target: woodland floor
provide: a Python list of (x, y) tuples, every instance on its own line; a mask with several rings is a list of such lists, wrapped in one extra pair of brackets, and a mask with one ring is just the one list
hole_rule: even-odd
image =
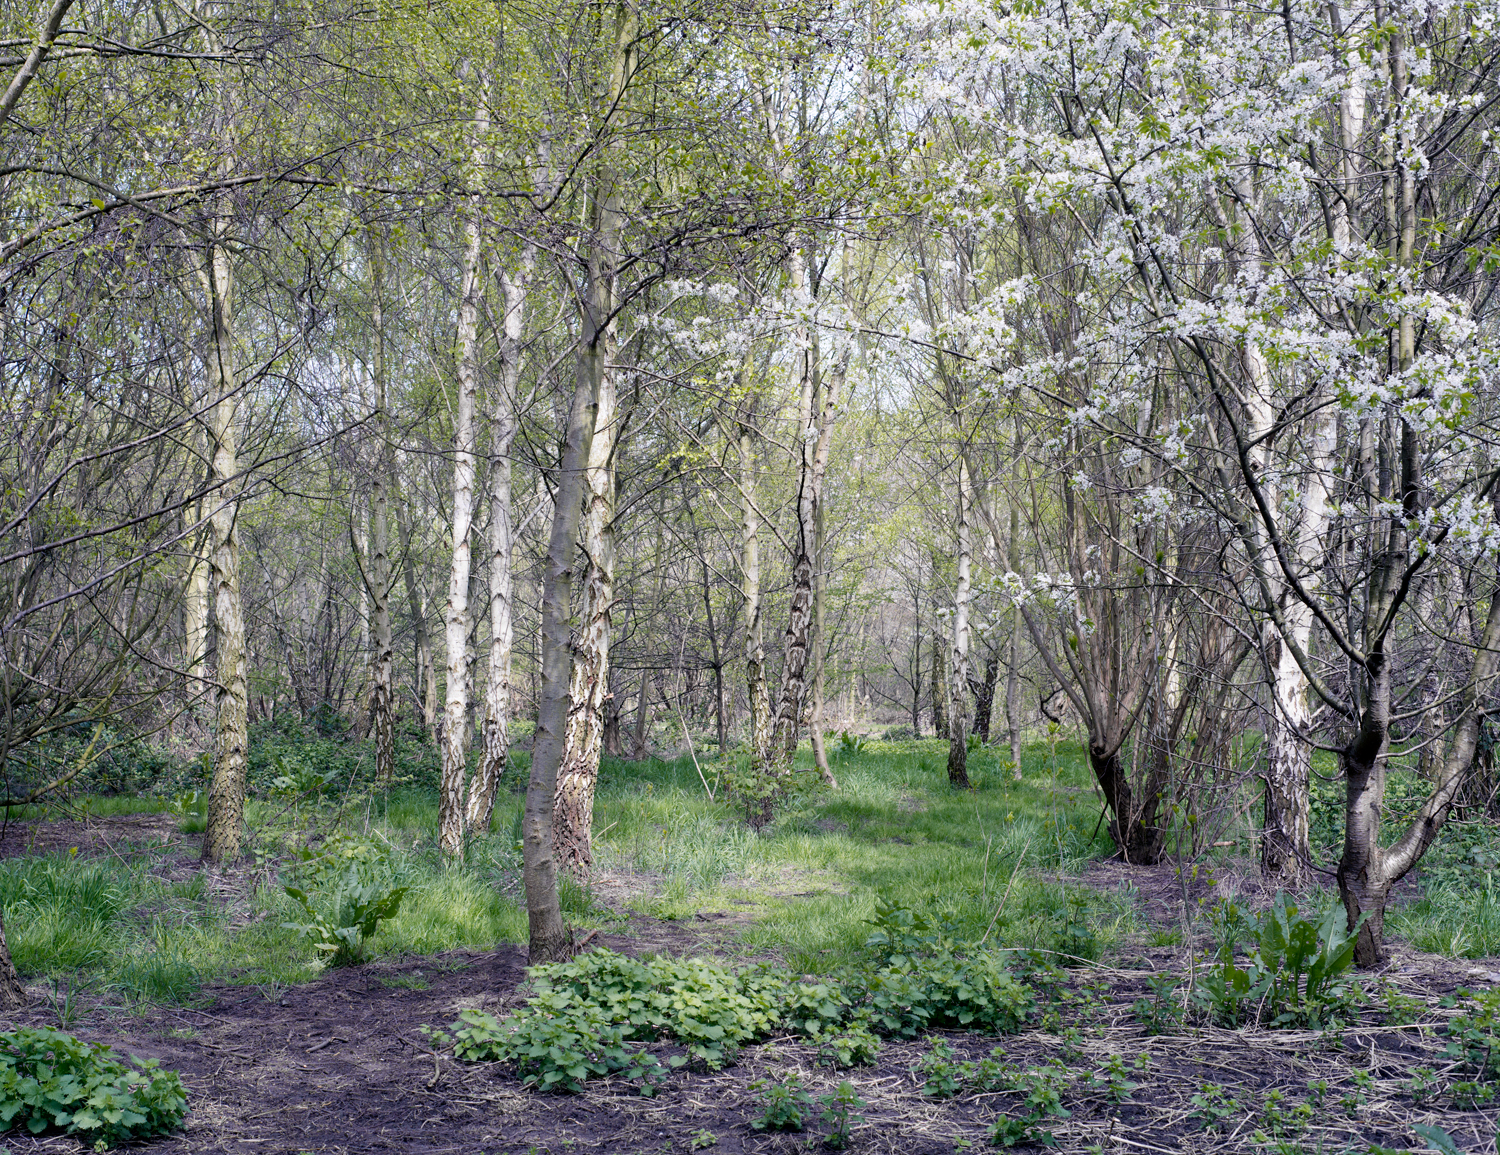
[[(546, 1152), (666, 1153), (709, 1146), (723, 1152), (786, 1152), (816, 1149), (823, 1133), (764, 1134), (749, 1126), (761, 1109), (749, 1082), (798, 1069), (815, 1095), (849, 1078), (866, 1104), (851, 1143), (855, 1151), (947, 1154), (983, 1145), (997, 1113), (1018, 1110), (1015, 1093), (972, 1094), (938, 1102), (924, 1097), (916, 1063), (931, 1050), (928, 1042), (885, 1042), (875, 1066), (838, 1073), (817, 1065), (814, 1049), (792, 1038), (747, 1048), (737, 1065), (718, 1072), (679, 1071), (655, 1098), (642, 1098), (624, 1083), (596, 1082), (581, 1096), (537, 1096), (498, 1065), (466, 1065), (433, 1054), (420, 1026), (445, 1026), (466, 1006), (499, 1011), (517, 1000), (525, 962), (522, 948), (504, 947), (330, 971), (307, 983), (274, 989), (239, 986), (208, 987), (195, 1007), (156, 1007), (147, 1012), (87, 1007), (68, 1029), (182, 1072), (192, 1107), (185, 1131), (142, 1147), (160, 1153)], [(1183, 948), (1128, 945), (1107, 966), (1073, 971), (1061, 993), (1062, 1026), (1079, 1028), (1071, 1038), (1036, 1030), (1002, 1039), (945, 1032), (958, 1058), (982, 1058), (998, 1045), (1008, 1061), (1038, 1068), (1056, 1057), (1082, 1077), (1116, 1053), (1130, 1063), (1144, 1050), (1151, 1060), (1133, 1096), (1120, 1104), (1080, 1082), (1062, 1096), (1073, 1113), (1052, 1123), (1059, 1150), (1133, 1152), (1369, 1151), (1371, 1142), (1399, 1150), (1426, 1149), (1411, 1124), (1439, 1125), (1470, 1155), (1496, 1151), (1497, 1107), (1461, 1111), (1447, 1094), (1413, 1097), (1413, 1071), (1429, 1067), (1439, 1087), (1446, 1070), (1437, 1001), (1460, 985), (1476, 989), (1500, 981), (1500, 960), (1456, 961), (1396, 949), (1380, 976), (1413, 1007), (1412, 1024), (1384, 1025), (1386, 1005), (1373, 1003), (1360, 1017), (1368, 1024), (1327, 1032), (1183, 1028), (1178, 1035), (1146, 1037), (1130, 1009), (1155, 972), (1187, 972)], [(166, 817), (137, 817), (6, 830), (0, 856), (79, 845), (81, 853), (110, 853), (114, 840), (181, 840)], [(624, 952), (704, 953), (731, 946), (738, 912), (707, 911), (672, 924), (635, 916), (624, 934), (603, 935), (596, 942)], [(1179, 890), (1170, 875), (1129, 870), (1150, 924), (1172, 926)], [(1273, 1089), (1285, 1094), (1282, 1110), (1320, 1096), (1309, 1084), (1327, 1083), (1310, 1126), (1300, 1125), (1276, 1147), (1275, 1118), (1263, 1110)], [(1238, 1106), (1211, 1130), (1190, 1101), (1207, 1082)], [(5, 1136), (0, 1151), (84, 1151), (73, 1139)], [(41, 999), (12, 1024), (56, 1025), (54, 1008)], [(1085, 881), (1113, 888), (1123, 868), (1099, 864)], [(192, 847), (183, 840), (182, 867), (190, 865)], [(1223, 878), (1199, 886), (1223, 889)]]

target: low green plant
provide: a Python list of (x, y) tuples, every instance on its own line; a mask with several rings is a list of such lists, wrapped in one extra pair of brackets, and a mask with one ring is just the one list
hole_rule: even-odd
[(1451, 1099), (1456, 1108), (1467, 1111), (1484, 1109), (1496, 1100), (1497, 1088), (1491, 1083), (1472, 1080), (1461, 1080), (1453, 1083), (1449, 1088)]
[(1053, 1140), (1053, 1135), (1038, 1128), (1038, 1120), (1028, 1116), (1016, 1118), (1002, 1112), (997, 1116), (988, 1133), (990, 1144), (1007, 1148), (1034, 1144), (1049, 1145)]
[(1101, 951), (1097, 934), (1087, 918), (1087, 898), (1081, 893), (1076, 892), (1068, 896), (1068, 911), (1055, 935), (1054, 947), (1066, 967), (1097, 960)]
[(1045, 1067), (1021, 1071), (1012, 1078), (1012, 1089), (1024, 1093), (1026, 1105), (1035, 1118), (1051, 1117), (1066, 1118), (1072, 1113), (1061, 1105), (1061, 1095), (1071, 1077), (1067, 1068), (1055, 1061)]
[(1343, 911), (1332, 907), (1320, 926), (1300, 916), (1290, 898), (1280, 894), (1255, 927), (1256, 947), (1243, 969), (1236, 964), (1231, 941), (1220, 947), (1218, 961), (1204, 970), (1194, 993), (1196, 1004), (1209, 1018), (1226, 1026), (1236, 1026), (1252, 1017), (1271, 1027), (1309, 1026), (1318, 1028), (1347, 1014), (1358, 991), (1346, 974), (1353, 961), (1354, 935), (1347, 931)]
[(943, 951), (916, 963), (903, 955), (904, 965), (888, 965), (875, 972), (868, 981), (868, 1005), (871, 1022), (877, 1033), (912, 1039), (932, 1029), (953, 1028), (1004, 1034), (1016, 1032), (1036, 1013), (1036, 999), (1030, 988), (1010, 974), (996, 953), (977, 951), (965, 957)]
[(927, 1054), (920, 1059), (913, 1070), (924, 1077), (923, 1093), (934, 1098), (945, 1099), (955, 1096), (963, 1085), (959, 1065), (955, 1060), (952, 1048), (940, 1039), (933, 1039)]
[(1367, 1071), (1355, 1070), (1349, 1075), (1353, 1084), (1340, 1098), (1340, 1105), (1348, 1118), (1353, 1118), (1357, 1114), (1359, 1107), (1366, 1103), (1373, 1086), (1373, 1077)]
[(872, 954), (881, 966), (909, 969), (919, 957), (952, 953), (956, 946), (954, 928), (944, 920), (935, 921), (920, 912), (888, 902), (884, 897), (877, 896), (875, 900), (875, 917), (867, 922), (873, 929), (865, 940), (865, 949)]
[(187, 1110), (185, 1090), (176, 1071), (161, 1070), (156, 1060), (121, 1062), (107, 1045), (83, 1042), (64, 1032), (46, 1028), (22, 1028), (0, 1034), (0, 1128), (24, 1128), (33, 1135), (56, 1129), (77, 1136), (101, 1149), (129, 1141), (168, 1133), (178, 1128)]
[(1444, 1029), (1448, 1040), (1446, 1048), (1447, 1056), (1456, 1063), (1460, 1071), (1471, 1074), (1481, 1081), (1494, 1081), (1500, 1077), (1500, 988), (1493, 988), (1477, 994), (1462, 987), (1444, 1003), (1455, 1006), (1460, 1000), (1470, 1000), (1470, 1005), (1452, 1018)]
[(1217, 1129), (1228, 1119), (1242, 1113), (1241, 1105), (1223, 1086), (1207, 1082), (1202, 1084), (1199, 1092), (1190, 1097), (1190, 1103), (1193, 1109), (1190, 1113), (1190, 1117), (1198, 1119), (1209, 1129)]
[(823, 1145), (832, 1149), (843, 1149), (849, 1147), (852, 1124), (864, 1118), (859, 1112), (865, 1105), (864, 1101), (850, 1082), (845, 1080), (831, 1093), (818, 1097), (817, 1102), (822, 1109), (821, 1121), (830, 1128)]
[(871, 1028), (869, 1013), (861, 1011), (852, 1021), (842, 1026), (810, 1037), (819, 1045), (819, 1057), (821, 1061), (837, 1068), (846, 1068), (873, 1064), (879, 1051), (880, 1040)]
[(513, 1063), (524, 1084), (546, 1091), (579, 1093), (588, 1078), (622, 1073), (630, 1080), (642, 1082), (642, 1094), (651, 1095), (666, 1075), (659, 1061), (646, 1052), (626, 1045), (625, 1031), (618, 1025), (605, 1022), (588, 1008), (581, 1008), (566, 1019), (539, 1015), (513, 1017), (502, 1023), (483, 1011), (463, 1010), (451, 1033), (424, 1028), (435, 1046), (452, 1047), (457, 1058), (467, 1061), (496, 1061)]
[(723, 795), (754, 831), (769, 825), (792, 785), (786, 777), (766, 773), (757, 759), (750, 755), (742, 754), (724, 760), (720, 773), (720, 779)]
[(766, 1034), (781, 1021), (777, 1010), (789, 987), (784, 978), (763, 969), (742, 977), (718, 962), (662, 956), (634, 959), (605, 950), (597, 950), (565, 963), (533, 968), (531, 975), (534, 992), (527, 1011), (566, 1016), (576, 1007), (594, 1008), (605, 1022), (622, 1025), (631, 1040), (675, 1039), (685, 1045), (688, 1056), (715, 1070), (732, 1060), (743, 1044)]
[[(567, 962), (532, 968), (533, 993), (521, 1010), (501, 1021), (483, 1012), (465, 1011), (449, 1034), (434, 1031), (434, 1038), (451, 1046), (462, 1060), (512, 1062), (525, 1082), (542, 1090), (578, 1092), (588, 1078), (624, 1072), (627, 1078), (641, 1080), (643, 1093), (653, 1093), (667, 1071), (656, 1058), (629, 1044), (668, 1039), (683, 1043), (687, 1054), (671, 1056), (668, 1064), (676, 1067), (694, 1059), (712, 1070), (732, 1061), (742, 1045), (784, 1026), (779, 1007), (788, 1002), (797, 1007), (799, 1030), (817, 1029), (821, 1037), (834, 1038), (845, 1001), (841, 992), (821, 984), (796, 983), (763, 967), (737, 973), (716, 962), (660, 956), (637, 959), (598, 949)], [(852, 1041), (848, 1048), (851, 1060), (859, 1048)]]
[(178, 827), (182, 833), (202, 833), (206, 828), (206, 799), (201, 791), (195, 789), (174, 795), (168, 803), (168, 811), (179, 818)]
[(1007, 1061), (1003, 1048), (994, 1048), (985, 1059), (958, 1061), (952, 1048), (939, 1038), (931, 1041), (930, 1051), (918, 1061), (914, 1071), (924, 1077), (923, 1093), (933, 1098), (951, 1098), (962, 1091), (984, 1093), (1002, 1090), (1014, 1090), (1023, 1085), (1020, 1068)]
[(779, 1080), (759, 1078), (749, 1083), (749, 1090), (758, 1094), (762, 1107), (761, 1116), (751, 1121), (752, 1129), (766, 1131), (803, 1131), (813, 1108), (813, 1100), (804, 1087), (799, 1074), (791, 1073)]
[(1435, 1098), (1440, 1086), (1433, 1067), (1414, 1067), (1408, 1081), (1408, 1091), (1416, 1105), (1421, 1105)]
[(1138, 999), (1132, 1004), (1132, 1012), (1148, 1036), (1174, 1033), (1181, 1028), (1183, 1021), (1183, 1002), (1176, 996), (1181, 982), (1175, 974), (1163, 973), (1152, 976), (1147, 982), (1149, 994)]
[(689, 1146), (691, 1150), (703, 1150), (717, 1145), (718, 1141), (717, 1135), (706, 1129), (700, 1129), (691, 1133), (689, 1137)]
[(844, 729), (840, 734), (840, 748), (838, 752), (843, 758), (853, 757), (863, 753), (867, 745), (867, 740), (865, 736), (852, 733)]
[(1095, 1084), (1102, 1086), (1106, 1098), (1115, 1103), (1121, 1103), (1130, 1098), (1134, 1091), (1140, 1087), (1138, 1083), (1130, 1079), (1122, 1055), (1110, 1054), (1094, 1076)]
[(1429, 1150), (1437, 1151), (1444, 1155), (1466, 1155), (1449, 1133), (1442, 1129), (1431, 1125), (1417, 1123), (1412, 1125), (1412, 1129), (1426, 1141)]
[(1277, 1089), (1268, 1090), (1263, 1103), (1261, 1117), (1263, 1130), (1274, 1138), (1297, 1137), (1313, 1122), (1314, 1109), (1306, 1102), (1289, 1104), (1285, 1093)]
[(404, 886), (392, 887), (363, 878), (359, 866), (351, 865), (333, 887), (316, 902), (305, 889), (289, 884), (284, 887), (285, 893), (300, 905), (308, 918), (307, 923), (286, 922), (282, 928), (296, 931), (313, 943), (315, 949), (323, 954), (327, 965), (333, 967), (356, 964), (363, 961), (368, 939), (374, 935), (380, 922), (396, 915), (409, 888)]

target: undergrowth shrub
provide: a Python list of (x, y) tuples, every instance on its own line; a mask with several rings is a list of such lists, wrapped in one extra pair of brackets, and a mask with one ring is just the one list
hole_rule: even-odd
[(180, 1126), (187, 1109), (185, 1091), (177, 1072), (160, 1070), (156, 1060), (121, 1063), (107, 1045), (84, 1042), (61, 1031), (44, 1028), (23, 1028), (0, 1034), (0, 1129), (24, 1128), (34, 1135), (53, 1129), (77, 1136), (99, 1149), (170, 1132)]
[(1032, 991), (1014, 978), (994, 954), (978, 953), (965, 957), (945, 952), (916, 964), (881, 969), (869, 979), (868, 996), (872, 1023), (879, 1033), (911, 1039), (932, 1029), (953, 1028), (1001, 1034), (1016, 1032), (1033, 1014), (1037, 1005)]
[(912, 1038), (930, 1029), (949, 1028), (979, 1030), (995, 1034), (1014, 1033), (1036, 1011), (1036, 999), (1030, 988), (1014, 978), (997, 953), (978, 951), (960, 955), (951, 925), (879, 900), (866, 946), (883, 964), (868, 980), (864, 999), (874, 1029), (884, 1035)]
[[(890, 934), (883, 937), (872, 941), (888, 961), (867, 978), (800, 980), (762, 966), (734, 971), (714, 961), (657, 957), (634, 959), (601, 949), (567, 962), (532, 968), (533, 993), (521, 1010), (500, 1021), (485, 1012), (467, 1011), (445, 1032), (428, 1030), (436, 1045), (451, 1046), (460, 1060), (512, 1062), (526, 1084), (545, 1090), (578, 1091), (588, 1078), (620, 1073), (643, 1082), (643, 1093), (653, 1093), (663, 1074), (661, 1064), (638, 1045), (669, 1040), (685, 1049), (667, 1060), (672, 1067), (695, 1061), (711, 1071), (733, 1061), (742, 1045), (781, 1032), (799, 1035), (818, 1047), (819, 1059), (838, 1068), (873, 1062), (881, 1035), (911, 1037), (931, 1028), (957, 1028), (1002, 1033), (1016, 1031), (1033, 1013), (1037, 1002), (1030, 988), (1010, 974), (996, 954), (982, 951), (961, 957), (945, 940), (924, 955), (891, 952)], [(921, 936), (926, 920), (886, 908), (887, 921)]]

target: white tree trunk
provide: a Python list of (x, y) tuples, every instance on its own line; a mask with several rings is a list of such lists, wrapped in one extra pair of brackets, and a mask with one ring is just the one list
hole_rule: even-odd
[(755, 472), (751, 430), (748, 423), (742, 423), (739, 432), (739, 459), (743, 517), (741, 566), (745, 616), (745, 641), (750, 749), (757, 762), (763, 764), (768, 761), (771, 732), (770, 703), (765, 667), (764, 633), (759, 552), (759, 532), (760, 516), (756, 506)]
[(207, 354), (208, 396), (213, 397), (209, 433), (215, 489), (211, 519), (213, 546), (210, 557), (216, 637), (216, 698), (217, 732), (215, 768), (209, 794), (203, 860), (216, 867), (233, 861), (240, 852), (246, 784), (248, 736), (248, 703), (246, 637), (240, 586), (240, 549), (238, 535), (238, 470), (236, 432), (238, 384), (234, 367), (233, 284), (228, 249), (217, 241), (199, 271), (204, 281), (212, 333)]
[(967, 461), (960, 455), (957, 504), (957, 568), (948, 692), (948, 722), (950, 746), (947, 769), (950, 785), (967, 790), (970, 784), (967, 774), (968, 695), (968, 657), (970, 645), (969, 619), (971, 595), (972, 542), (970, 528), (971, 489)]
[(614, 342), (608, 333), (601, 340), (602, 371), (581, 516), (581, 546), (586, 561), (577, 632), (575, 636), (564, 751), (557, 777), (553, 835), (557, 864), (581, 880), (588, 880), (592, 871), (591, 819), (602, 743), (605, 701), (609, 683), (609, 650), (615, 557), (613, 522), (615, 473), (612, 461), (616, 428), (616, 382), (612, 364)]
[[(469, 655), (469, 592), (471, 561), (471, 537), (476, 467), (476, 418), (479, 355), (478, 322), (482, 290), (481, 271), (482, 222), (478, 203), (465, 225), (465, 241), (457, 336), (457, 394), (454, 424), (454, 453), (451, 569), (445, 615), (445, 689), (440, 796), (440, 845), (444, 854), (462, 857), (465, 831), (464, 795), (467, 776), (467, 731)], [(476, 169), (490, 121), (483, 97), (475, 121), (475, 155)]]
[(492, 407), (489, 473), (490, 521), (490, 639), (480, 762), (469, 788), (466, 817), (470, 830), (488, 832), (493, 812), (495, 793), (507, 762), (511, 666), (514, 637), (512, 559), (514, 544), (510, 454), (517, 429), (520, 358), (530, 277), (534, 262), (534, 250), (528, 246), (516, 275), (501, 273), (503, 318), (498, 389)]
[(395, 742), (392, 634), (389, 607), (391, 580), (390, 545), (390, 481), (393, 468), (387, 402), (383, 298), (384, 280), (383, 254), (378, 241), (372, 241), (370, 252), (372, 287), (371, 315), (373, 334), (371, 357), (375, 435), (377, 439), (377, 454), (371, 487), (369, 587), (373, 648), (371, 656), (371, 721), (375, 744), (377, 781), (392, 783), (395, 775)]

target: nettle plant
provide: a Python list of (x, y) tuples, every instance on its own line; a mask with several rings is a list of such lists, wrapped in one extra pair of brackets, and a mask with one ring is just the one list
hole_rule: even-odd
[(100, 1150), (177, 1130), (187, 1110), (186, 1093), (176, 1071), (161, 1070), (156, 1060), (121, 1062), (107, 1045), (84, 1042), (61, 1031), (44, 1028), (24, 1028), (0, 1034), (0, 1129), (23, 1128), (35, 1136), (53, 1130), (73, 1135)]
[[(664, 957), (631, 958), (601, 949), (563, 963), (535, 967), (530, 973), (533, 992), (522, 1009), (502, 1020), (481, 1011), (465, 1011), (447, 1031), (428, 1031), (437, 1046), (451, 1047), (460, 1060), (510, 1062), (526, 1084), (547, 1091), (578, 1092), (589, 1078), (618, 1075), (641, 1082), (644, 1094), (652, 1094), (671, 1068), (693, 1063), (712, 1071), (734, 1061), (743, 1045), (779, 1034), (794, 1034), (817, 1046), (819, 1059), (837, 1068), (873, 1062), (881, 1036), (911, 1038), (937, 1027), (1005, 1034), (1017, 1030), (1035, 1014), (1036, 998), (1030, 987), (1009, 973), (998, 954), (980, 950), (961, 956), (918, 915), (884, 906), (871, 942), (878, 963), (871, 971), (838, 979), (807, 980), (762, 966), (733, 970), (713, 961)], [(651, 1042), (675, 1043), (682, 1048), (663, 1063), (641, 1048)]]

